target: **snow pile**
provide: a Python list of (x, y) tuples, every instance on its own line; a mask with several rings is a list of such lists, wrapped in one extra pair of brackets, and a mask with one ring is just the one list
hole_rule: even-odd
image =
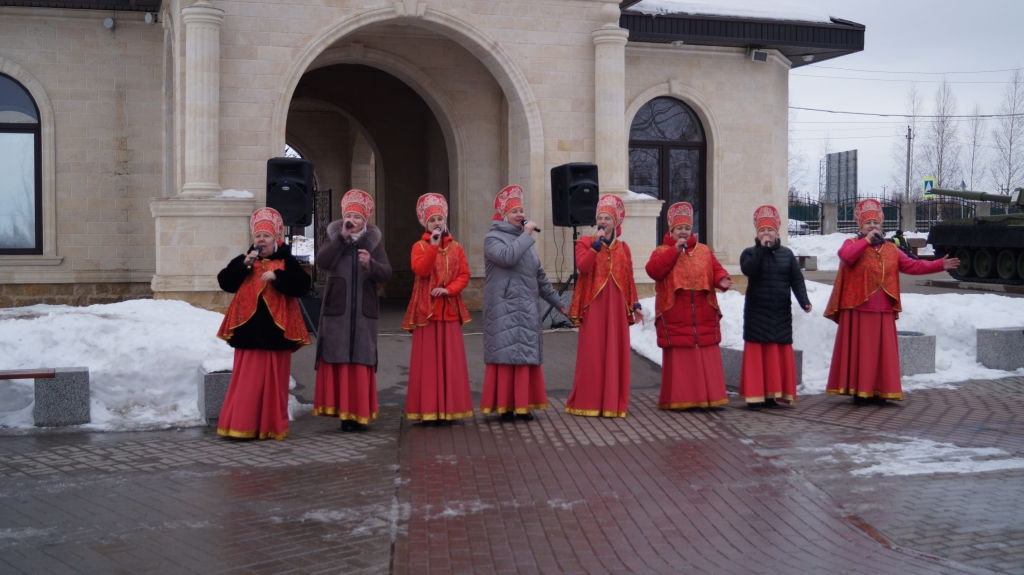
[[(992, 294), (902, 294), (903, 312), (896, 324), (899, 331), (914, 331), (936, 336), (936, 373), (903, 377), (904, 391), (941, 387), (970, 379), (991, 379), (1009, 376), (1011, 372), (989, 369), (977, 364), (976, 329), (1024, 325), (1024, 298), (1013, 298)], [(837, 325), (823, 316), (831, 291), (830, 285), (807, 281), (807, 291), (814, 310), (807, 314), (798, 307), (796, 300), (792, 299), (794, 322), (794, 348), (803, 350), (803, 384), (798, 391), (803, 394), (823, 393), (826, 387)], [(738, 292), (732, 290), (717, 295), (722, 313), (722, 347), (743, 349), (742, 333), (744, 296)], [(642, 301), (645, 323), (631, 326), (631, 343), (634, 351), (661, 365), (661, 351), (658, 347), (653, 319), (654, 297)], [(1019, 370), (1014, 374), (1024, 374), (1024, 370)]]
[[(838, 255), (839, 250), (845, 240), (855, 236), (851, 234), (836, 233), (828, 235), (789, 235), (788, 240), (788, 246), (796, 255), (813, 256), (817, 257), (817, 270), (822, 271), (838, 271), (840, 261)], [(913, 238), (927, 239), (928, 232), (905, 232), (904, 237), (908, 239)], [(918, 250), (918, 255), (934, 255), (933, 246), (929, 245)]]
[(893, 437), (900, 442), (852, 444), (838, 444), (822, 448), (798, 448), (802, 451), (825, 454), (818, 461), (830, 461), (844, 460), (867, 466), (851, 471), (851, 475), (864, 476), (876, 475), (899, 476), (944, 473), (956, 473), (960, 474), (1019, 469), (1024, 469), (1024, 459), (1011, 457), (1009, 453), (997, 448), (967, 448), (948, 443), (940, 443), (924, 439), (901, 437)]
[(765, 0), (643, 0), (628, 10), (646, 14), (657, 15), (675, 14), (710, 15), (778, 20), (831, 23), (829, 15), (799, 5), (782, 2), (769, 2)]
[[(210, 371), (231, 370), (234, 350), (216, 336), (224, 315), (191, 306), (185, 302), (168, 300), (134, 300), (119, 303), (81, 307), (42, 305), (18, 308), (0, 309), (0, 369), (24, 369), (86, 366), (90, 369), (91, 423), (85, 428), (107, 430), (131, 430), (203, 425), (198, 408), (199, 367), (204, 366)], [(8, 427), (32, 427), (33, 380), (0, 381), (0, 425)], [(290, 411), (294, 413), (303, 409), (290, 395)]]
[(301, 258), (304, 256), (308, 256), (311, 261), (313, 254), (313, 238), (302, 235), (292, 235), (292, 255), (297, 258)]
[(628, 189), (624, 197), (629, 200), (636, 201), (650, 200), (654, 200), (658, 199), (653, 196), (646, 194), (635, 192)]
[(225, 189), (227, 190), (222, 190), (220, 194), (213, 197), (222, 198), (243, 198), (250, 199), (254, 197), (252, 193), (246, 190)]

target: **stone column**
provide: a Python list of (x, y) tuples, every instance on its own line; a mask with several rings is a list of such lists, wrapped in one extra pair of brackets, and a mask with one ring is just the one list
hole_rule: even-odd
[(185, 182), (181, 191), (183, 197), (209, 197), (217, 195), (222, 191), (219, 182), (219, 77), (220, 31), (225, 13), (205, 0), (200, 0), (191, 6), (182, 10), (182, 21), (185, 26), (185, 142), (184, 153)]
[(599, 185), (602, 193), (624, 194), (627, 190), (627, 156), (628, 141), (625, 125), (625, 47), (629, 32), (615, 24), (606, 24), (601, 28), (592, 32), (592, 37), (595, 48), (595, 153), (600, 179)]
[(839, 232), (838, 231), (838, 204), (833, 202), (822, 202), (821, 206), (822, 210), (821, 235), (827, 235)]
[(900, 225), (900, 229), (905, 232), (916, 232), (916, 212), (917, 204), (914, 202), (901, 202), (900, 211), (901, 220)]

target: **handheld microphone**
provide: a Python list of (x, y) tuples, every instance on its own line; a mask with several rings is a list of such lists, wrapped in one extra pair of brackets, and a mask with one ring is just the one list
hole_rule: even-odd
[[(254, 244), (250, 246), (250, 247), (246, 252), (247, 255), (253, 251), (257, 251), (257, 249)], [(252, 270), (253, 266), (253, 265), (252, 261), (246, 265), (247, 270)], [(259, 256), (257, 254), (257, 260)]]
[(345, 228), (350, 230), (354, 227), (354, 223), (351, 221), (346, 221), (345, 224)]
[[(534, 230), (535, 231), (539, 233), (542, 231), (540, 227), (535, 227)], [(530, 220), (524, 220), (524, 226), (526, 222)]]

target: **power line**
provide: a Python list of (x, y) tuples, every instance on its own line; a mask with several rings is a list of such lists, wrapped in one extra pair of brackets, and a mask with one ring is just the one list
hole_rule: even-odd
[(853, 69), (818, 65), (814, 68), (823, 69), (830, 69), (847, 71), (873, 73), (896, 74), (910, 74), (933, 75), (962, 74), (981, 74), (988, 73), (1011, 72), (1022, 68), (1016, 68), (996, 70), (970, 71), (942, 72), (920, 72), (918, 71), (912, 72), (875, 70)]
[(897, 114), (874, 113), (841, 111), (790, 106), (790, 109), (825, 113), (866, 116), (883, 117), (918, 118), (987, 118), (1024, 117), (1024, 113), (1012, 114), (994, 114), (972, 115), (950, 115), (946, 116), (938, 115), (925, 115)]
[(991, 81), (963, 81), (931, 80), (898, 79), (876, 78), (847, 77), (814, 75), (791, 73), (790, 77), (802, 77), (828, 79), (855, 80), (860, 81), (902, 82), (921, 83), (937, 83), (960, 84), (1004, 84), (1007, 82)]

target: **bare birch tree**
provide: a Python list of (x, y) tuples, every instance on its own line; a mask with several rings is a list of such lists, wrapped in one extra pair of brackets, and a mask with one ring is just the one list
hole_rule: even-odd
[(964, 130), (964, 143), (962, 164), (964, 177), (969, 190), (977, 190), (976, 186), (981, 184), (985, 177), (986, 154), (985, 119), (980, 117), (982, 113), (980, 106), (976, 104), (971, 113), (971, 117), (966, 123)]
[(957, 101), (949, 83), (944, 79), (935, 92), (933, 120), (925, 127), (924, 158), (929, 177), (936, 178), (935, 187), (940, 188), (948, 188), (957, 186), (960, 173), (958, 162), (960, 148), (959, 135), (959, 120), (955, 117), (957, 113)]
[(1013, 73), (1003, 92), (1003, 99), (999, 108), (1000, 117), (992, 134), (995, 157), (991, 167), (991, 175), (998, 190), (1007, 193), (1024, 184), (1024, 75), (1019, 67)]
[[(921, 150), (923, 146), (919, 145), (922, 137), (921, 131), (923, 126), (924, 102), (922, 95), (916, 84), (911, 84), (907, 91), (905, 99), (905, 113), (908, 115), (906, 125), (898, 127), (892, 147), (893, 172), (891, 177), (892, 181), (893, 198), (903, 201), (911, 201), (917, 198), (917, 185), (922, 179), (920, 168), (923, 164), (921, 157)], [(913, 138), (910, 143), (910, 165), (907, 164), (907, 128), (910, 128)], [(906, 183), (908, 179), (908, 168), (909, 172), (910, 189), (908, 189)]]

